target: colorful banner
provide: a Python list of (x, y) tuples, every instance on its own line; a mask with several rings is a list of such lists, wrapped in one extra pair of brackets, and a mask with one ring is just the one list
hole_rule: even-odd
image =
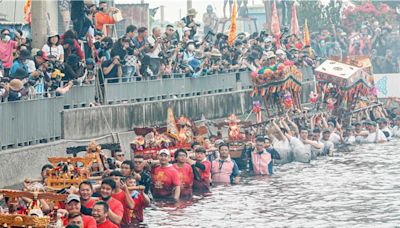
[(271, 25), (271, 29), (272, 35), (276, 36), (274, 37), (279, 37), (281, 35), (280, 26), (280, 22), (278, 16), (277, 7), (276, 9), (276, 4), (275, 0), (274, 0), (272, 4), (272, 12)]
[(296, 1), (293, 1), (292, 6), (292, 10), (291, 27), (291, 34), (294, 34), (299, 35), (300, 33), (300, 31), (298, 21), (296, 7)]
[(395, 97), (400, 98), (400, 92), (399, 88), (400, 82), (400, 74), (375, 74), (374, 77), (375, 86), (378, 92), (378, 98), (384, 98)]

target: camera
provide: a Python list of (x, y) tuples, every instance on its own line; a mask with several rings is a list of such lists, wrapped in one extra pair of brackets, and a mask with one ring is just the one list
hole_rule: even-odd
[(108, 46), (106, 42), (101, 42), (100, 44), (100, 48), (103, 49), (107, 49)]
[(116, 169), (117, 167), (116, 166), (116, 162), (114, 158), (110, 157), (108, 158), (107, 159), (107, 163), (109, 167), (109, 169)]

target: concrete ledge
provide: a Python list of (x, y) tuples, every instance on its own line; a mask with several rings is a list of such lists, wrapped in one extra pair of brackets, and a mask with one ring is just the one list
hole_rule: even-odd
[(62, 120), (63, 139), (80, 139), (100, 137), (114, 133), (131, 131), (136, 127), (141, 127), (159, 125), (165, 125), (167, 114), (166, 112), (168, 107), (173, 107), (175, 116), (177, 117), (183, 114), (195, 120), (199, 120), (203, 114), (208, 119), (212, 119), (221, 118), (229, 114), (234, 113), (240, 115), (244, 113), (251, 108), (251, 98), (249, 95), (250, 90), (207, 95), (196, 97), (173, 99), (162, 101), (157, 101), (112, 105), (89, 108), (83, 108), (63, 111)]
[[(41, 166), (49, 163), (47, 159), (48, 157), (63, 156), (67, 156), (66, 151), (66, 147), (81, 146), (86, 146), (92, 140), (61, 140), (55, 142), (24, 147), (23, 148), (1, 151), (0, 156), (0, 165), (1, 169), (0, 174), (0, 188), (4, 188), (6, 186), (13, 186), (22, 183), (25, 178), (36, 178), (40, 177)], [(136, 135), (132, 132), (125, 132), (123, 133), (118, 133), (118, 139), (121, 144), (121, 148), (128, 158), (130, 158), (130, 152), (129, 143)], [(115, 142), (113, 136), (110, 135), (95, 139), (97, 143), (110, 143)]]

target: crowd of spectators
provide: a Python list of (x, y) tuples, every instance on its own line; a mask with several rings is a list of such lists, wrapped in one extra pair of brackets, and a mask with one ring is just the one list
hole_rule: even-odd
[(65, 26), (71, 24), (64, 18), (70, 16), (72, 27), (63, 34), (52, 33), (47, 35), (47, 41), (40, 50), (32, 48), (30, 39), (24, 37), (22, 31), (5, 29), (1, 30), (0, 53), (0, 79), (0, 100), (12, 101), (32, 98), (38, 95), (47, 97), (66, 94), (73, 85), (92, 84), (103, 85), (106, 79), (109, 83), (124, 82), (163, 78), (175, 74), (191, 78), (256, 68), (262, 65), (264, 59), (273, 56), (282, 60), (288, 59), (299, 66), (305, 65), (315, 67), (325, 59), (333, 57), (341, 58), (348, 55), (365, 55), (370, 56), (375, 73), (392, 73), (399, 72), (399, 54), (392, 51), (397, 45), (396, 39), (392, 38), (392, 27), (387, 23), (381, 24), (376, 20), (363, 22), (358, 31), (347, 34), (340, 28), (334, 29), (326, 29), (311, 34), (311, 46), (304, 45), (302, 34), (290, 34), (287, 28), (282, 29), (280, 40), (264, 31), (251, 33), (238, 33), (233, 43), (229, 46), (228, 41), (229, 31), (218, 33), (214, 30), (217, 18), (211, 6), (207, 6), (207, 12), (202, 16), (205, 34), (199, 31), (201, 23), (196, 20), (197, 13), (195, 9), (188, 10), (187, 15), (176, 25), (169, 24), (164, 27), (149, 28), (132, 25), (127, 26), (125, 34), (121, 37), (111, 37), (109, 25), (116, 24), (114, 16), (119, 10), (110, 6), (105, 2), (100, 2), (98, 6), (94, 4), (86, 4), (82, 1), (70, 1), (71, 14), (62, 14)]
[(334, 32), (325, 29), (319, 32), (313, 33), (311, 36), (311, 45), (317, 56), (323, 59), (334, 57), (341, 58), (347, 56), (356, 56), (361, 55), (370, 57), (371, 62), (373, 66), (374, 73), (396, 73), (400, 72), (400, 56), (398, 50), (399, 45), (398, 36), (393, 35), (394, 32), (391, 24), (386, 21), (384, 23), (380, 23), (376, 18), (373, 18), (369, 21), (364, 21), (360, 26), (358, 31), (354, 31), (348, 34), (341, 28), (339, 28)]

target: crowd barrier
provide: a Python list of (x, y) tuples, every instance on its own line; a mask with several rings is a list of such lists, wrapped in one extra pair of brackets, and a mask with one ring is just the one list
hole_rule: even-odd
[[(0, 150), (24, 146), (33, 145), (38, 143), (47, 142), (61, 138), (62, 127), (61, 112), (65, 109), (84, 107), (88, 107), (95, 99), (96, 93), (96, 85), (87, 85), (85, 86), (75, 86), (64, 96), (49, 98), (0, 103), (0, 119), (1, 123), (0, 140)], [(104, 88), (105, 104), (109, 104), (127, 102), (142, 102), (175, 98), (190, 97), (213, 94), (252, 89), (253, 84), (249, 76), (249, 72), (234, 72), (193, 78), (187, 78), (182, 75), (173, 75), (168, 78), (153, 80), (127, 82), (125, 78), (116, 83), (108, 83), (105, 81)], [(315, 90), (315, 82), (309, 81), (310, 86), (306, 83), (303, 87), (303, 102), (308, 99), (309, 91)]]
[(32, 145), (39, 143), (53, 141), (61, 138), (61, 113), (63, 109), (63, 99), (60, 97), (55, 97), (53, 98), (48, 98), (22, 101), (12, 102), (0, 103), (0, 119), (1, 123), (0, 138), (0, 147), (2, 150), (16, 147)]
[(77, 86), (73, 86), (70, 91), (63, 96), (63, 103), (64, 109), (78, 108), (83, 107), (88, 107), (90, 104), (94, 102), (96, 93), (96, 87), (93, 83), (92, 85)]
[[(108, 83), (111, 81), (115, 81), (117, 79), (107, 79), (105, 85), (105, 95), (106, 104), (111, 104), (123, 102), (137, 102), (159, 100), (169, 99), (173, 98), (190, 97), (202, 95), (233, 91), (239, 89), (248, 88), (252, 85), (248, 78), (248, 72), (239, 72), (235, 73), (229, 73), (206, 76), (202, 76), (197, 78), (192, 78), (172, 76), (171, 78), (152, 80), (127, 82), (125, 78), (119, 79), (119, 82), (113, 83)], [(241, 88), (238, 88), (238, 82), (241, 82)]]

